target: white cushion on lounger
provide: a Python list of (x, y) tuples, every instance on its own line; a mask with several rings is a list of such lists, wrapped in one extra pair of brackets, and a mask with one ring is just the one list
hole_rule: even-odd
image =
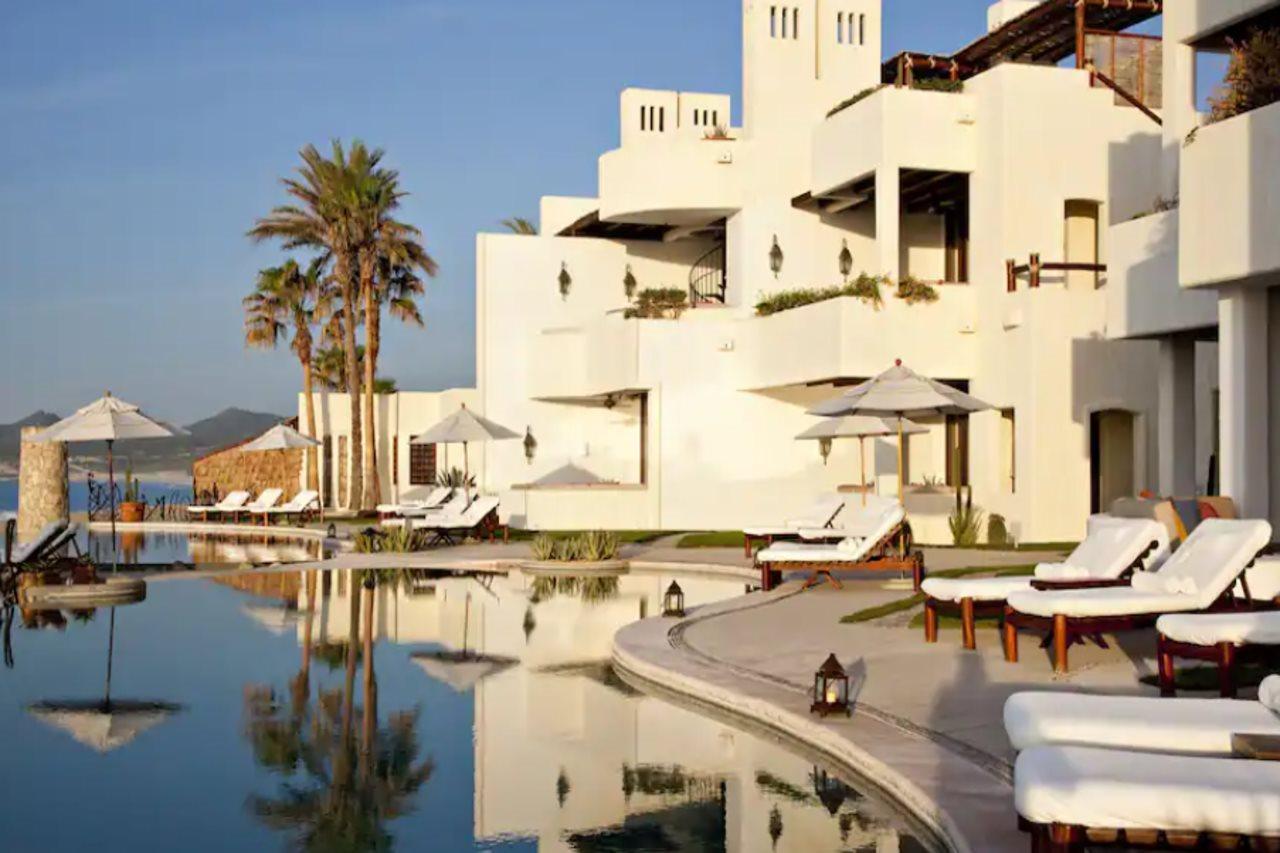
[(1259, 688), (1259, 701), (1275, 714), (1280, 715), (1280, 675), (1272, 675), (1263, 680)]
[[(1246, 571), (1244, 578), (1248, 585), (1250, 594), (1254, 600), (1267, 601), (1280, 598), (1280, 558), (1273, 556), (1258, 558), (1255, 564)], [(1244, 598), (1244, 589), (1238, 584), (1235, 593), (1239, 597)]]
[(1039, 563), (1035, 568), (1035, 577), (1038, 579), (1056, 581), (1066, 581), (1087, 580), (1094, 576), (1088, 567), (1061, 562), (1063, 563)]
[(1163, 616), (1158, 619), (1156, 625), (1158, 631), (1170, 639), (1180, 642), (1206, 646), (1212, 646), (1221, 643), (1268, 645), (1280, 644), (1280, 611), (1262, 612), (1229, 612), (1206, 614), (1182, 614)]
[(1037, 746), (1020, 754), (1015, 765), (1015, 806), (1018, 813), (1033, 823), (1131, 829), (1160, 829), (1268, 835), (1280, 834), (1280, 762), (1254, 761), (1209, 757), (1193, 757), (1082, 747)]
[(872, 544), (864, 540), (845, 540), (858, 543), (862, 546), (856, 549), (852, 544), (844, 549), (838, 545), (805, 545), (797, 543), (777, 543), (760, 552), (757, 558), (760, 562), (769, 563), (861, 562)]
[(959, 601), (965, 598), (970, 598), (976, 601), (1003, 601), (1011, 594), (1021, 591), (1030, 590), (1032, 579), (1024, 576), (973, 578), (927, 578), (921, 587), (928, 596), (941, 601)]
[(749, 537), (762, 538), (796, 535), (799, 529), (804, 528), (830, 529), (834, 522), (846, 509), (843, 497), (836, 495), (825, 495), (797, 517), (785, 520), (781, 525), (764, 525), (745, 528), (744, 533)]
[(12, 561), (17, 564), (25, 561), (38, 551), (43, 548), (65, 530), (67, 526), (66, 522), (56, 521), (47, 524), (41, 528), (34, 537), (26, 542), (15, 545), (12, 550)]
[[(1162, 579), (1159, 584), (1165, 590), (1121, 588), (1040, 591), (1034, 590), (1012, 594), (1008, 603), (1018, 611), (1039, 616), (1065, 615), (1078, 617), (1194, 611), (1205, 610), (1229, 589), (1248, 563), (1270, 540), (1271, 528), (1269, 522), (1214, 519), (1204, 520), (1153, 577)], [(1168, 589), (1184, 589), (1188, 592), (1176, 593)]]
[(1280, 718), (1258, 702), (1212, 698), (1165, 699), (1148, 697), (1090, 695), (1078, 693), (1033, 691), (1016, 693), (1006, 701), (1003, 718), (1006, 732), (1014, 749), (1020, 751), (1039, 745), (1088, 746), (1187, 754), (1231, 755), (1231, 734), (1240, 732), (1263, 733), (1280, 736)]

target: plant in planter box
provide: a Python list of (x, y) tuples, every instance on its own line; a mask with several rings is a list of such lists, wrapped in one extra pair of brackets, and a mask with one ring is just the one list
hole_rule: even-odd
[(688, 295), (685, 290), (677, 288), (645, 288), (637, 294), (634, 306), (625, 310), (624, 317), (630, 319), (634, 318), (645, 319), (678, 319), (688, 307)]
[(912, 276), (909, 276), (899, 281), (895, 296), (910, 305), (920, 303), (931, 303), (937, 301), (939, 296), (935, 287)]
[(120, 521), (125, 522), (140, 522), (144, 520), (145, 514), (145, 501), (142, 494), (139, 481), (134, 477), (131, 464), (125, 470), (123, 494), (120, 506)]
[(1210, 123), (1218, 122), (1280, 101), (1280, 29), (1256, 29), (1240, 42), (1231, 42), (1230, 63), (1223, 85), (1210, 99)]

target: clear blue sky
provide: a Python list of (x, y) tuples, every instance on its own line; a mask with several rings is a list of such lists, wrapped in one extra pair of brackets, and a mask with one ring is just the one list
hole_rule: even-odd
[[(617, 144), (617, 94), (627, 85), (740, 93), (740, 0), (355, 0), (174, 2), (170, 0), (50, 0), (42, 3), (4, 3), (0, 15), (0, 345), (5, 392), (0, 397), (0, 422), (10, 422), (40, 407), (64, 414), (108, 388), (161, 416), (186, 422), (231, 406), (291, 412), (300, 374), (291, 354), (243, 350), (240, 302), (259, 268), (277, 262), (280, 253), (242, 237), (255, 218), (283, 199), (277, 180), (293, 168), (301, 145), (357, 137), (384, 148), (410, 193), (404, 217), (421, 227), (443, 272), (429, 287), (426, 331), (390, 330), (382, 370), (407, 389), (428, 390), (473, 382), (474, 234), (513, 214), (535, 218), (540, 194), (594, 194), (597, 156)], [(988, 0), (886, 0), (886, 49), (953, 50), (982, 33)]]

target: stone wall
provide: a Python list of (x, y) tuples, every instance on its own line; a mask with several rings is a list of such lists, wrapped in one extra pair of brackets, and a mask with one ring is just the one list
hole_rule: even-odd
[(278, 488), (284, 491), (283, 503), (292, 498), (300, 489), (304, 450), (297, 449), (244, 453), (234, 446), (208, 455), (195, 461), (193, 465), (193, 490), (198, 501), (205, 492), (215, 490), (220, 497), (237, 490), (249, 491), (255, 498), (265, 489)]
[(66, 443), (60, 442), (36, 443), (27, 439), (44, 428), (37, 426), (27, 426), (22, 429), (20, 451), (18, 542), (30, 541), (47, 523), (69, 519), (68, 478), (68, 456)]

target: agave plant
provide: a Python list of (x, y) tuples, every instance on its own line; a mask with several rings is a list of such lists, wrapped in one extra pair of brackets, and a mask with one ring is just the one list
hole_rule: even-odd
[(461, 469), (454, 467), (439, 474), (437, 478), (436, 485), (443, 488), (460, 489), (476, 489), (476, 476), (467, 474)]
[(557, 547), (556, 542), (552, 537), (545, 533), (540, 533), (530, 542), (530, 549), (535, 560), (542, 561), (548, 561), (554, 559)]
[(619, 540), (617, 534), (609, 531), (589, 531), (579, 536), (581, 557), (584, 561), (595, 562), (601, 562), (614, 559), (617, 555), (619, 547)]

